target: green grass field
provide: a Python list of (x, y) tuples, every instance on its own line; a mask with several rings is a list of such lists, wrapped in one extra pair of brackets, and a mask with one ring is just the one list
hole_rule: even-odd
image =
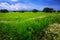
[[(36, 35), (38, 31), (39, 32), (43, 30), (44, 28), (48, 27), (49, 24), (56, 23), (60, 23), (60, 13), (49, 13), (39, 12), (35, 13), (31, 12), (26, 12), (22, 13), (18, 12), (10, 12), (8, 13), (0, 13), (0, 30), (1, 34), (0, 32), (1, 37), (0, 35), (1, 40), (5, 38), (5, 40), (33, 40), (34, 39), (33, 36), (35, 33)], [(7, 34), (8, 34), (8, 35), (7, 36)], [(3, 37), (3, 35), (4, 35), (4, 36)]]

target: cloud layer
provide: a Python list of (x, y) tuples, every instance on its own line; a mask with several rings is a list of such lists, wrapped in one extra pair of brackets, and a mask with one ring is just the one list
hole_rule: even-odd
[(6, 2), (2, 2), (1, 4), (0, 2), (0, 9), (4, 9), (13, 10), (26, 10), (37, 9), (39, 10), (43, 8), (44, 6), (41, 7), (37, 5), (31, 3), (27, 4), (19, 3), (14, 4), (10, 4)]
[(60, 9), (60, 0), (0, 0), (0, 9), (4, 9), (13, 10), (27, 10), (36, 9), (41, 10), (45, 7), (50, 7), (55, 9), (58, 10)]
[(19, 1), (17, 0), (11, 0), (9, 1), (15, 2)]

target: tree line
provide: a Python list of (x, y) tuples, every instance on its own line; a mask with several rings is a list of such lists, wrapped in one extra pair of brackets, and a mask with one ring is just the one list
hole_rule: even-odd
[[(36, 9), (31, 10), (30, 12), (48, 12), (46, 13), (51, 12), (49, 13), (56, 12), (60, 12), (60, 10), (57, 11), (52, 8), (45, 8), (41, 11), (40, 11)], [(5, 13), (10, 12), (6, 9), (1, 9), (0, 12)], [(22, 10), (20, 11), (12, 11), (15, 12), (22, 12), (22, 13), (26, 12), (26, 10)], [(27, 10), (27, 12), (28, 12), (28, 11)]]

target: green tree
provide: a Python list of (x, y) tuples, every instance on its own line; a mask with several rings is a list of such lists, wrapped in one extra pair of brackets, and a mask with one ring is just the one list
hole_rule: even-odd
[(10, 12), (6, 9), (1, 9), (0, 12), (5, 13)]
[(38, 10), (37, 9), (33, 9), (32, 12), (38, 12)]
[(56, 11), (59, 12), (60, 12), (60, 10)]
[(53, 12), (53, 8), (45, 8), (44, 7), (43, 12)]

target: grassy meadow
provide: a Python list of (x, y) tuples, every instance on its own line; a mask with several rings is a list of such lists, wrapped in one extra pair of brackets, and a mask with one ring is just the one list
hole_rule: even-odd
[[(0, 13), (0, 40), (5, 40), (3, 39), (8, 40), (38, 40), (36, 39), (38, 38), (34, 39), (34, 35), (35, 37), (37, 33), (38, 34), (45, 28), (48, 27), (49, 24), (58, 23), (60, 23), (60, 13), (56, 12), (51, 13), (37, 12), (36, 13), (30, 12), (23, 12), (25, 13), (17, 12), (10, 12), (6, 13)], [(39, 36), (40, 35), (38, 35), (38, 36)]]

